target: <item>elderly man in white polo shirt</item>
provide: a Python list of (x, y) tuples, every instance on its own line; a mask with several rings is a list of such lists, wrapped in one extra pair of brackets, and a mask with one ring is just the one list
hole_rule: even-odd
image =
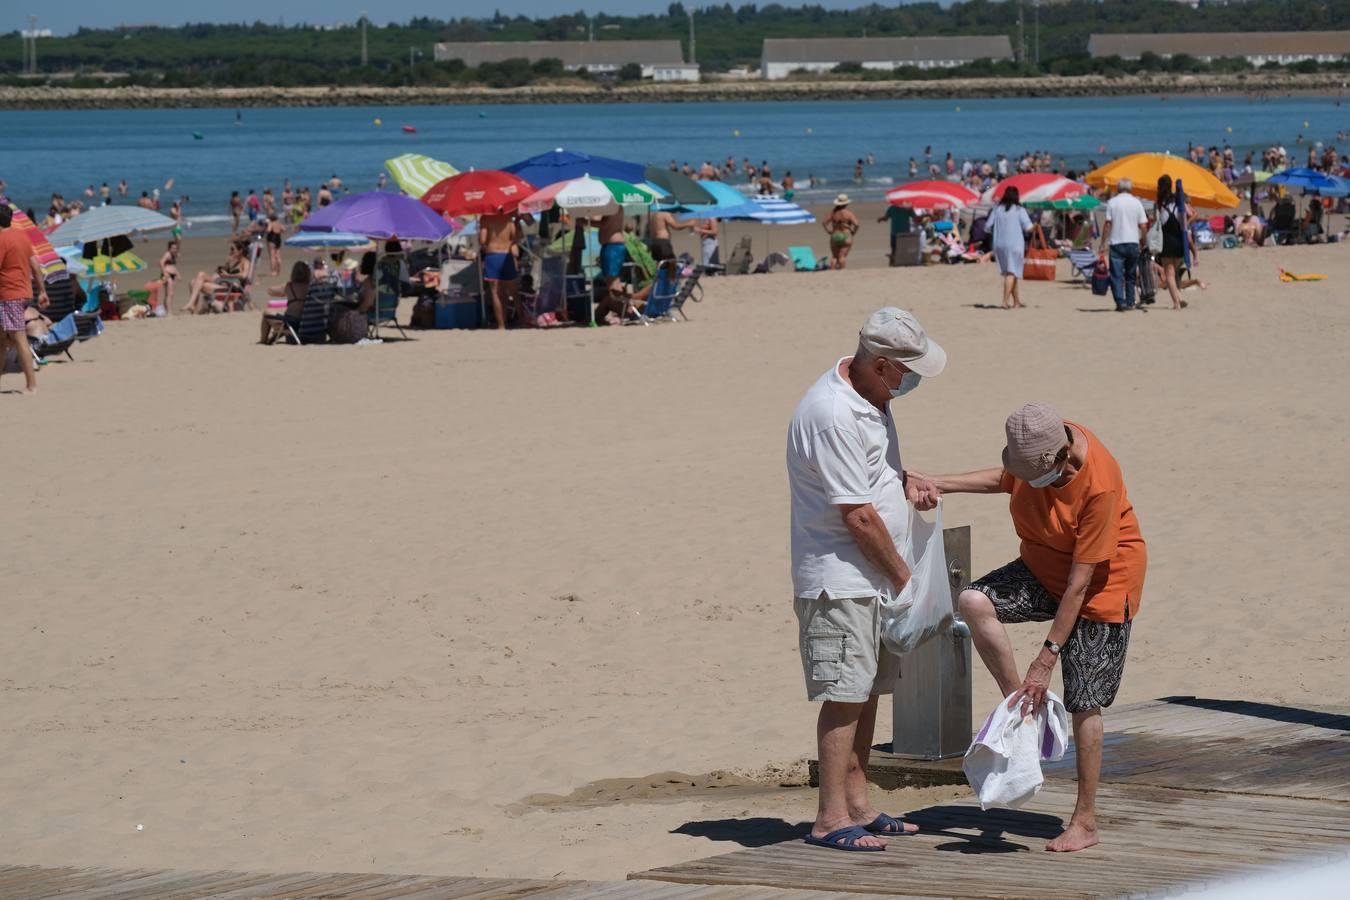
[(842, 850), (883, 851), (885, 838), (918, 830), (871, 807), (865, 774), (874, 728), (878, 695), (892, 693), (899, 674), (899, 660), (881, 644), (880, 597), (899, 593), (911, 575), (897, 548), (906, 537), (909, 503), (931, 509), (938, 493), (931, 483), (903, 471), (890, 403), (943, 371), (947, 357), (910, 312), (888, 306), (871, 314), (863, 325), (855, 355), (839, 360), (808, 390), (795, 411), (788, 434), (787, 461), (791, 498), (791, 544), (795, 610), (799, 623), (801, 657), (809, 700), (821, 702), (817, 731), (820, 787), (818, 813), (807, 842)]

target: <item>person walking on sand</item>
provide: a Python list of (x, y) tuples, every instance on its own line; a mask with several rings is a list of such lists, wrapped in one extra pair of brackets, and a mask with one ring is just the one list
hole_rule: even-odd
[(34, 361), (28, 346), (25, 311), (34, 294), (33, 285), (37, 285), (39, 308), (45, 308), (49, 303), (40, 263), (34, 253), (32, 244), (24, 234), (12, 227), (13, 209), (7, 204), (0, 204), (0, 331), (4, 339), (0, 344), (0, 374), (3, 374), (3, 362), (6, 348), (15, 350), (25, 381), (25, 393), (32, 394), (38, 389)]
[(1111, 286), (1117, 311), (1126, 311), (1134, 308), (1137, 273), (1140, 257), (1140, 246), (1146, 233), (1147, 216), (1142, 204), (1132, 193), (1132, 180), (1123, 177), (1117, 184), (1117, 194), (1108, 201), (1105, 208), (1105, 223), (1098, 251), (1108, 258)]
[(238, 235), (240, 222), (244, 209), (244, 205), (239, 195), (239, 191), (232, 191), (229, 203), (229, 213), (232, 223), (231, 237)]
[(872, 313), (863, 324), (854, 356), (841, 358), (808, 389), (793, 414), (787, 440), (793, 603), (799, 627), (799, 647), (808, 700), (820, 703), (817, 728), (819, 771), (818, 811), (806, 842), (839, 850), (881, 851), (887, 838), (912, 833), (918, 828), (877, 810), (869, 802), (866, 775), (879, 695), (893, 693), (901, 662), (880, 642), (882, 598), (900, 593), (911, 575), (896, 546), (903, 542), (909, 519), (908, 502), (927, 510), (936, 502), (936, 487), (904, 471), (890, 401), (911, 392), (924, 379), (941, 375), (946, 363), (946, 352), (928, 336), (912, 313), (889, 306)]
[(852, 246), (854, 236), (860, 227), (860, 222), (856, 215), (848, 209), (850, 198), (846, 193), (841, 193), (835, 198), (833, 210), (823, 224), (824, 230), (830, 235), (831, 269), (841, 270), (845, 268), (847, 258)]
[(1003, 281), (1002, 298), (1002, 309), (1021, 308), (1019, 285), (1023, 277), (1026, 236), (1032, 229), (1032, 223), (1024, 207), (1020, 206), (1020, 195), (1017, 187), (1007, 187), (1000, 201), (989, 215), (986, 228), (992, 233), (994, 254)]
[(1180, 310), (1188, 304), (1179, 296), (1178, 271), (1184, 259), (1186, 247), (1185, 243), (1189, 234), (1189, 218), (1187, 209), (1180, 203), (1173, 189), (1173, 183), (1170, 175), (1164, 174), (1158, 178), (1154, 211), (1162, 226), (1162, 249), (1158, 256), (1157, 262), (1162, 272), (1164, 282), (1172, 301), (1174, 310)]
[[(1027, 403), (1006, 420), (1002, 466), (958, 475), (937, 475), (930, 480), (939, 493), (1008, 493), (1013, 526), (1021, 541), (1019, 558), (971, 582), (958, 596), (959, 607), (980, 656), (1012, 709), (1020, 704), (1024, 716), (1041, 708), (1056, 663), (1062, 663), (1064, 705), (1072, 717), (1077, 769), (1077, 801), (1069, 825), (1045, 849), (1062, 852), (1082, 850), (1099, 843), (1095, 804), (1103, 750), (1102, 708), (1112, 705), (1122, 680), (1132, 625), (1140, 607), (1148, 553), (1117, 462), (1098, 438), (1084, 426), (1064, 419), (1050, 403)], [(1021, 680), (1004, 623), (1052, 622), (1044, 643)]]

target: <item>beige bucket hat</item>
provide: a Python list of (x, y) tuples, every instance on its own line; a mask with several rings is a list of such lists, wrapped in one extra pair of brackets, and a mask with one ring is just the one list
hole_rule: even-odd
[(1055, 468), (1055, 458), (1067, 442), (1063, 417), (1056, 408), (1046, 402), (1029, 402), (1007, 418), (1005, 425), (1007, 443), (1002, 457), (1005, 470), (1018, 479), (1029, 482), (1046, 475)]

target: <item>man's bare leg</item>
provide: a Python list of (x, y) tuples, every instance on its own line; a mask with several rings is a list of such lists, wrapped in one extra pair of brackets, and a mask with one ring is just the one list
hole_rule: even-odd
[(506, 326), (504, 311), (504, 305), (502, 299), (502, 282), (494, 280), (487, 283), (488, 287), (497, 330), (505, 330)]
[[(31, 394), (37, 392), (37, 384), (35, 367), (31, 351), (29, 350), (26, 331), (19, 331), (15, 332), (4, 332), (8, 343), (15, 349), (21, 369), (25, 378), (25, 393)], [(0, 350), (0, 362), (5, 354)]]
[(1012, 646), (1005, 627), (998, 620), (992, 601), (984, 594), (974, 590), (965, 590), (960, 594), (959, 605), (962, 617), (970, 628), (973, 641), (981, 658), (999, 686), (1002, 696), (1006, 697), (1015, 692), (1022, 683), (1017, 671)]
[[(874, 734), (877, 709), (879, 697), (874, 695), (862, 707), (853, 742), (853, 760), (847, 773), (846, 792), (849, 813), (853, 823), (860, 826), (868, 826), (877, 819), (879, 812), (870, 802), (866, 774)], [(905, 822), (904, 829), (906, 833), (914, 833), (919, 827)]]
[[(833, 831), (854, 825), (849, 808), (849, 785), (858, 761), (855, 745), (861, 717), (868, 704), (848, 703), (826, 701), (821, 704), (817, 729), (819, 769), (818, 812), (810, 834), (821, 839)], [(885, 840), (870, 835), (857, 840), (856, 847), (885, 847)], [(870, 702), (874, 722), (875, 704), (874, 697)], [(865, 777), (863, 790), (865, 798)]]
[(1077, 802), (1069, 824), (1060, 836), (1047, 843), (1046, 851), (1069, 852), (1086, 849), (1099, 843), (1095, 814), (1095, 800), (1100, 774), (1104, 730), (1100, 708), (1095, 708), (1085, 712), (1072, 714), (1077, 768)]

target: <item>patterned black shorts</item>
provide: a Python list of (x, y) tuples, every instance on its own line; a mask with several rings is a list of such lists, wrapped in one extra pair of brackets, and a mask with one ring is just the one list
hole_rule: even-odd
[[(1080, 618), (1061, 652), (1065, 708), (1070, 712), (1082, 712), (1112, 705), (1122, 680), (1132, 622), (1112, 623), (1091, 621)], [(1022, 560), (1018, 559), (975, 580), (965, 588), (984, 594), (993, 602), (999, 622), (1010, 623), (1053, 620), (1058, 608), (1058, 599), (1042, 586)]]

